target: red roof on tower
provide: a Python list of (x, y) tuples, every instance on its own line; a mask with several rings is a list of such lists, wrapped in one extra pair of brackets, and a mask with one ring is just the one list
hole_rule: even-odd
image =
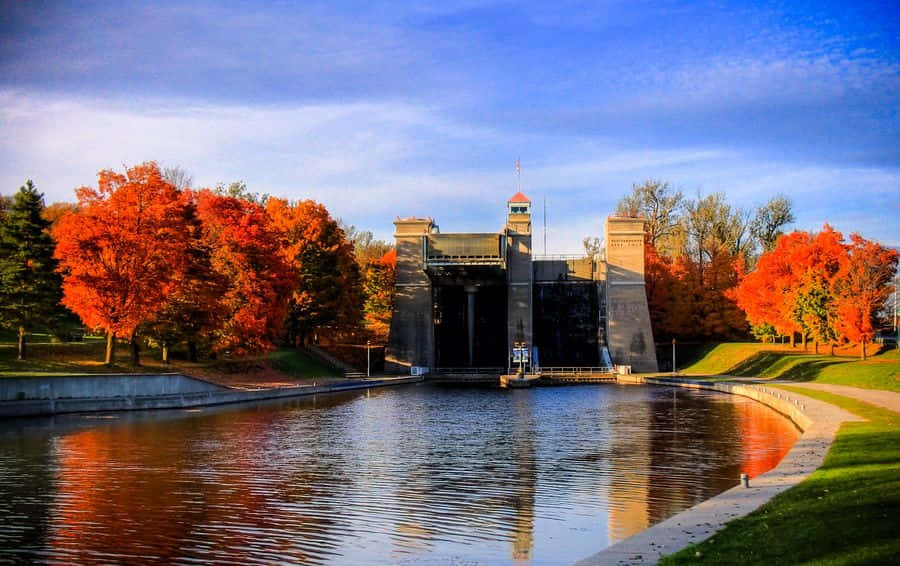
[(513, 203), (524, 202), (531, 203), (530, 199), (521, 192), (518, 192), (508, 200), (509, 203)]

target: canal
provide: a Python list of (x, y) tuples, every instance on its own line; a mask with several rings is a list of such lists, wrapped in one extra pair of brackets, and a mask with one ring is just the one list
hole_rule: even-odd
[(757, 475), (776, 465), (800, 434), (788, 420), (764, 406), (736, 396), (661, 387), (600, 385), (510, 390), (445, 387), (421, 384), (312, 398), (185, 411), (161, 411), (80, 415), (0, 421), (0, 563), (31, 561), (58, 563), (407, 564), (562, 564), (583, 558), (736, 484), (741, 471)]

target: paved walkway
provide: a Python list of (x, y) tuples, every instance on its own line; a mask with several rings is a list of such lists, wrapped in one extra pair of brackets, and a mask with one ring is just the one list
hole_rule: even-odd
[(855, 399), (861, 401), (896, 412), (900, 412), (900, 393), (890, 391), (873, 389), (867, 389), (848, 386), (818, 383), (787, 381), (770, 381), (766, 383), (772, 384), (785, 385), (822, 391)]

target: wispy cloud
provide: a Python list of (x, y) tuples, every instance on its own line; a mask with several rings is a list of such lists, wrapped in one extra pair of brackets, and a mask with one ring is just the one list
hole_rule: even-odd
[[(813, 228), (829, 218), (828, 211), (836, 206), (872, 217), (867, 227), (890, 239), (890, 223), (880, 221), (886, 202), (896, 195), (900, 174), (895, 170), (798, 165), (788, 162), (758, 162), (736, 152), (715, 147), (635, 150), (606, 143), (573, 140), (561, 146), (559, 139), (534, 137), (524, 145), (516, 132), (455, 123), (437, 110), (402, 102), (378, 103), (317, 104), (271, 107), (142, 101), (88, 100), (12, 91), (0, 92), (0, 120), (8, 135), (0, 140), (0, 159), (7, 165), (0, 173), (0, 186), (12, 190), (30, 176), (51, 200), (71, 199), (74, 187), (95, 182), (95, 172), (152, 159), (186, 167), (201, 187), (242, 178), (252, 190), (292, 198), (312, 198), (324, 202), (337, 216), (389, 238), (395, 215), (434, 215), (447, 231), (493, 231), (502, 225), (505, 199), (515, 190), (512, 147), (523, 147), (523, 190), (538, 202), (548, 199), (551, 212), (553, 250), (570, 252), (579, 250), (581, 238), (602, 231), (602, 219), (632, 184), (649, 177), (667, 179), (688, 194), (724, 190), (735, 203), (749, 208), (780, 192), (793, 197), (804, 222)], [(456, 156), (465, 150), (492, 157), (458, 163)], [(556, 148), (542, 154), (540, 147)]]

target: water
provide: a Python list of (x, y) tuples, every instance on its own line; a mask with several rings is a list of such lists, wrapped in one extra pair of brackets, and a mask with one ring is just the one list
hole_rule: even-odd
[(297, 400), (198, 410), (76, 415), (0, 422), (0, 562), (43, 561), (56, 563), (407, 564), (557, 564), (574, 562), (736, 484), (741, 471), (756, 475), (776, 465), (799, 435), (787, 419), (760, 405), (734, 396), (658, 387), (588, 386), (510, 390), (458, 388), (417, 385)]

